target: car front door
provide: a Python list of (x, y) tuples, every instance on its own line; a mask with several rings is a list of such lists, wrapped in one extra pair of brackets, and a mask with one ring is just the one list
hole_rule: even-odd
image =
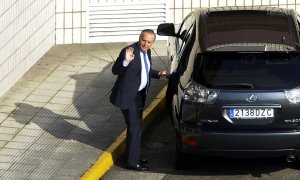
[(178, 88), (180, 76), (181, 76), (186, 66), (188, 59), (187, 51), (189, 46), (194, 43), (192, 42), (191, 41), (192, 33), (195, 26), (195, 17), (193, 12), (186, 17), (180, 25), (175, 42), (176, 52), (173, 57), (171, 63), (169, 80), (166, 99), (173, 117), (177, 115), (178, 113), (178, 107), (179, 102), (178, 95)]

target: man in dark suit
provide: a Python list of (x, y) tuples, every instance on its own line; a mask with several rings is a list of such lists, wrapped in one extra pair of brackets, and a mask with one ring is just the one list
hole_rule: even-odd
[(145, 103), (146, 96), (150, 85), (150, 77), (158, 79), (162, 76), (166, 75), (166, 71), (157, 71), (151, 68), (151, 52), (150, 48), (155, 40), (156, 36), (153, 30), (146, 29), (141, 32), (139, 37), (139, 41), (122, 49), (112, 68), (113, 74), (118, 76), (111, 93), (110, 98), (111, 103), (121, 109), (122, 112), (127, 125), (126, 148), (127, 168), (141, 171), (148, 170), (148, 167), (144, 165), (147, 161), (140, 158), (140, 151), (142, 132), (142, 114)]

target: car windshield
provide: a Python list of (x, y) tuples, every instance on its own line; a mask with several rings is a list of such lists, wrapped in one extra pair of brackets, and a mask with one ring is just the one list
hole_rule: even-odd
[(222, 89), (242, 89), (267, 90), (288, 89), (300, 86), (300, 57), (298, 53), (294, 52), (264, 52), (260, 53), (250, 52), (245, 53), (231, 52), (208, 52), (206, 53), (198, 54), (194, 64), (193, 77), (194, 81), (209, 88)]
[(297, 37), (297, 33), (296, 28), (293, 21), (291, 17), (281, 12), (268, 13), (259, 11), (255, 12), (251, 11), (231, 11), (227, 12), (212, 12), (207, 14), (206, 21), (205, 25), (207, 30), (206, 33), (206, 48), (222, 44), (247, 43), (259, 43), (280, 44), (289, 45), (287, 46), (295, 47)]

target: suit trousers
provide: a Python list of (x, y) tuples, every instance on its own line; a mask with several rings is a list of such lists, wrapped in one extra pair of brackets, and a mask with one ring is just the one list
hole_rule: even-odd
[(134, 166), (140, 163), (141, 139), (142, 141), (142, 118), (143, 108), (145, 101), (145, 91), (142, 91), (138, 93), (136, 98), (134, 102), (130, 102), (129, 108), (127, 109), (121, 109), (122, 112), (127, 126), (126, 143), (126, 153), (125, 151), (127, 165), (132, 166)]

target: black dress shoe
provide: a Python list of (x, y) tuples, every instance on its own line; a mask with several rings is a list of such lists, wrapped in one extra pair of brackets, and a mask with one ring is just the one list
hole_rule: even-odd
[(147, 164), (148, 162), (148, 160), (143, 158), (141, 160), (140, 158), (140, 163), (143, 164)]
[(128, 169), (133, 170), (141, 171), (145, 171), (149, 170), (149, 167), (139, 164), (138, 165), (132, 166), (128, 166)]

